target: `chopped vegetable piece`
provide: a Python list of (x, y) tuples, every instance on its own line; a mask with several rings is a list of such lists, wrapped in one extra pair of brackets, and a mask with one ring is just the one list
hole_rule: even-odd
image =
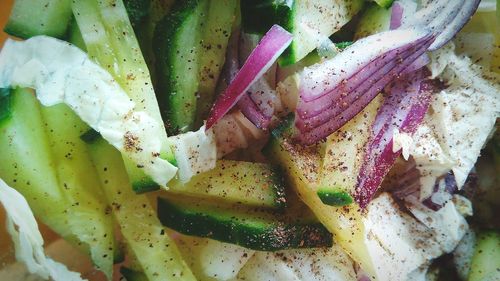
[(128, 247), (135, 257), (150, 281), (177, 280), (195, 280), (189, 268), (183, 260), (175, 244), (167, 234), (161, 225), (146, 195), (137, 195), (133, 192), (125, 172), (125, 167), (118, 151), (101, 139), (100, 139), (89, 145), (89, 150), (93, 161), (96, 167), (106, 198), (119, 225)]
[(237, 102), (253, 83), (263, 75), (271, 66), (290, 43), (292, 39), (291, 34), (279, 26), (274, 25), (266, 34), (259, 43), (259, 44), (252, 52), (234, 79), (227, 88), (217, 99), (211, 111), (205, 127), (208, 129), (224, 116)]
[[(175, 164), (175, 158), (171, 150), (164, 127), (164, 123), (162, 119), (147, 66), (143, 57), (122, 0), (92, 0), (88, 1), (74, 1), (72, 9), (84, 40), (89, 56), (109, 72), (113, 78), (117, 81), (131, 100), (136, 105), (136, 110), (146, 112), (158, 125), (158, 131), (152, 135), (158, 136), (160, 158)], [(145, 170), (138, 167), (145, 165), (129, 159), (124, 155), (127, 170), (133, 186), (138, 189), (145, 189), (154, 190), (166, 185), (166, 181), (160, 181)], [(164, 174), (168, 177), (172, 175), (173, 168), (171, 172)]]
[(42, 1), (32, 0), (15, 0), (9, 19), (4, 29), (5, 32), (14, 36), (25, 39), (38, 35), (45, 35), (60, 38), (64, 37), (70, 24), (71, 16), (71, 0), (46, 0)]
[(196, 198), (183, 198), (164, 195), (158, 198), (158, 214), (162, 223), (166, 226), (184, 234), (209, 238), (238, 245), (255, 250), (270, 251), (293, 248), (314, 247), (328, 247), (332, 245), (332, 236), (314, 217), (306, 207), (296, 202), (292, 209), (286, 210), (283, 214), (266, 210), (246, 208), (240, 205), (226, 205), (216, 202), (201, 202)]

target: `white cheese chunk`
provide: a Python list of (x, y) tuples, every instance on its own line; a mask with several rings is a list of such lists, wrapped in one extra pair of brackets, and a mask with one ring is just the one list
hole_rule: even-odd
[(36, 89), (37, 97), (43, 105), (49, 106), (64, 102), (73, 110), (90, 126), (101, 134), (107, 141), (144, 170), (159, 185), (166, 186), (167, 182), (176, 175), (177, 168), (165, 160), (159, 157), (162, 150), (162, 141), (158, 136), (164, 135), (162, 125), (146, 113), (141, 111), (135, 111), (135, 105), (108, 72), (92, 61), (83, 51), (72, 45), (54, 38), (43, 36), (37, 36), (24, 41), (7, 40), (0, 54), (0, 87), (27, 87)]

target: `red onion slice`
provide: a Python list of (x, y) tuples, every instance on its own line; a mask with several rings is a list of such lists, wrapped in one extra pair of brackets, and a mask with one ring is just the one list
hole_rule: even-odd
[[(423, 54), (432, 41), (432, 37), (427, 43), (421, 46), (420, 49), (405, 60), (398, 66), (393, 69), (377, 82), (373, 84), (367, 82), (368, 89), (364, 92), (360, 92), (361, 96), (348, 106), (348, 108), (338, 115), (319, 126), (309, 131), (300, 133), (297, 138), (302, 144), (312, 144), (326, 137), (330, 134), (335, 131), (351, 119), (365, 107), (388, 83), (396, 77), (414, 60)], [(301, 119), (296, 117), (296, 125), (300, 125)]]
[[(388, 52), (409, 45), (414, 44), (430, 34), (426, 29), (418, 28), (409, 28), (378, 33), (359, 40), (331, 59), (304, 69), (301, 73), (299, 95), (301, 100), (308, 102), (316, 99), (328, 94), (338, 86), (347, 81), (355, 74), (378, 58), (387, 55)], [(371, 74), (366, 72), (366, 76), (360, 76), (361, 81), (366, 80)]]
[(413, 134), (423, 119), (430, 104), (431, 96), (435, 89), (434, 84), (430, 81), (425, 80), (428, 75), (428, 70), (421, 70), (411, 75), (396, 81), (389, 90), (389, 95), (385, 100), (378, 114), (372, 127), (372, 137), (367, 146), (362, 166), (359, 172), (355, 195), (355, 199), (362, 208), (366, 207), (380, 185), (383, 179), (394, 163), (397, 157), (401, 154), (401, 150), (393, 152), (393, 133), (396, 129), (403, 133)]
[(479, 6), (480, 0), (458, 0), (454, 1), (444, 0), (440, 0), (436, 1), (432, 1), (427, 5), (415, 13), (413, 17), (402, 25), (402, 28), (407, 28), (411, 27), (424, 26), (430, 29), (436, 35), (436, 39), (429, 49), (431, 51), (438, 49), (444, 45), (457, 34), (467, 22)]
[(264, 115), (260, 109), (251, 98), (249, 94), (244, 94), (242, 98), (238, 102), (238, 106), (240, 110), (257, 128), (262, 129), (267, 129), (270, 124), (272, 119), (272, 115), (268, 116)]
[(310, 102), (299, 102), (297, 109), (297, 127), (303, 132), (309, 131), (328, 121), (333, 117), (337, 116), (344, 111), (371, 87), (375, 84), (379, 87), (384, 87), (383, 81), (390, 82), (389, 76), (398, 74), (406, 68), (410, 62), (418, 58), (419, 54), (426, 50), (421, 47), (423, 46), (427, 47), (430, 43), (429, 38), (426, 38), (429, 40), (421, 42), (410, 49), (399, 54), (399, 50), (394, 50), (395, 56), (388, 54), (393, 59), (387, 60), (381, 57), (380, 61), (374, 61), (370, 68), (375, 69), (371, 74), (369, 78), (356, 85), (356, 87), (348, 88), (351, 84), (356, 83), (360, 79), (356, 76), (365, 74), (361, 71), (351, 77), (354, 83), (347, 81), (333, 92), (318, 99)]
[(292, 41), (292, 35), (284, 29), (277, 25), (273, 25), (269, 31), (265, 35), (250, 55), (247, 60), (228, 87), (217, 99), (209, 115), (206, 125), (207, 130), (225, 115), (238, 101), (247, 91), (251, 85), (267, 71)]

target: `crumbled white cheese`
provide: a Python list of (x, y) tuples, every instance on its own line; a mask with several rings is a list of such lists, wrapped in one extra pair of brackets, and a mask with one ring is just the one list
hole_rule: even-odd
[(162, 140), (157, 137), (162, 135), (163, 126), (146, 113), (141, 111), (134, 111), (135, 105), (106, 70), (90, 60), (87, 54), (71, 44), (54, 38), (43, 36), (37, 36), (24, 41), (7, 40), (0, 54), (0, 87), (28, 87), (36, 89), (37, 97), (43, 105), (49, 106), (64, 102), (70, 107), (90, 126), (97, 131), (111, 144), (145, 171), (154, 181), (163, 186), (176, 174), (177, 168), (159, 156), (164, 149)]
[(185, 133), (175, 136), (169, 138), (171, 141), (179, 170), (179, 180), (184, 183), (188, 181), (193, 176), (212, 169), (215, 167), (217, 158), (217, 150), (215, 138), (213, 130), (205, 131), (205, 126), (202, 126), (198, 131)]
[(83, 280), (78, 273), (69, 271), (66, 266), (46, 257), (43, 246), (44, 242), (33, 214), (27, 202), (23, 196), (14, 189), (10, 187), (0, 178), (0, 203), (4, 206), (7, 216), (7, 229), (14, 243), (16, 259), (25, 264), (29, 272), (37, 275), (44, 279), (49, 279), (57, 281), (79, 281)]

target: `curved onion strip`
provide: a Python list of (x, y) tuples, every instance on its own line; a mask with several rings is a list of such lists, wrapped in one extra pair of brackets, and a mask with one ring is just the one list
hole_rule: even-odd
[(431, 62), (431, 60), (429, 56), (425, 53), (418, 58), (402, 72), (402, 75), (405, 75), (416, 71), (422, 68)]
[[(426, 29), (417, 27), (416, 28), (402, 29), (382, 32), (360, 39), (331, 59), (304, 69), (300, 75), (300, 83), (299, 96), (302, 101), (309, 102), (328, 94), (338, 86), (350, 80), (353, 75), (359, 72), (378, 58), (382, 57), (392, 50), (406, 46), (410, 47), (423, 38), (428, 36), (430, 32)], [(358, 78), (360, 83), (370, 77), (371, 72), (365, 71), (364, 76), (359, 74)]]
[[(390, 72), (391, 75), (398, 74), (408, 65), (408, 61), (412, 61), (418, 58), (415, 51), (419, 50), (422, 51), (422, 46), (427, 46), (431, 43), (428, 40), (396, 56), (390, 61), (386, 61), (382, 64), (374, 63), (373, 68), (377, 70), (367, 79), (360, 83), (356, 88), (347, 90), (339, 89), (337, 91), (341, 96), (333, 94), (316, 100), (308, 103), (299, 103), (297, 110), (298, 116), (296, 125), (303, 133), (311, 130), (328, 121), (333, 117), (337, 116), (347, 109), (374, 84), (383, 79), (389, 83), (391, 79), (387, 80), (387, 76)], [(302, 118), (306, 114), (314, 115), (308, 118)], [(356, 79), (355, 74), (352, 79)], [(349, 82), (344, 83), (349, 85)], [(380, 87), (385, 87), (385, 84)]]
[(439, 0), (431, 2), (421, 9), (417, 11), (413, 17), (402, 25), (402, 28), (416, 27), (420, 26), (429, 28), (436, 35), (436, 39), (429, 49), (431, 51), (435, 50), (441, 47), (454, 37), (454, 36), (467, 22), (479, 6), (480, 0), (459, 0), (455, 1), (443, 0)]
[(257, 128), (264, 129), (268, 128), (272, 120), (272, 116), (267, 116), (262, 113), (260, 109), (251, 98), (249, 94), (244, 94), (242, 98), (238, 102), (238, 106), (243, 115), (249, 119)]
[[(304, 119), (313, 117), (319, 114), (328, 108), (334, 106), (334, 103), (342, 104), (344, 99), (349, 97), (348, 93), (349, 93), (368, 80), (376, 81), (386, 73), (393, 68), (399, 59), (403, 58), (415, 51), (416, 47), (421, 46), (418, 44), (425, 44), (422, 41), (429, 38), (424, 38), (414, 43), (408, 44), (396, 49), (392, 50), (373, 60), (371, 62), (348, 78), (337, 85), (332, 90), (318, 98), (313, 100), (306, 100), (300, 99), (297, 108), (297, 112), (300, 117)], [(342, 108), (333, 108), (341, 112)]]
[(207, 130), (212, 126), (230, 110), (255, 81), (261, 77), (271, 66), (292, 41), (292, 35), (278, 25), (273, 25), (249, 56), (247, 60), (228, 87), (217, 99), (210, 112), (206, 125)]
[[(396, 129), (404, 133), (413, 134), (423, 119), (426, 112), (430, 104), (431, 94), (434, 92), (435, 86), (431, 81), (424, 81), (429, 72), (422, 70), (410, 76), (396, 81), (389, 91), (389, 95), (384, 102), (372, 128), (372, 137), (367, 146), (362, 166), (359, 172), (355, 195), (355, 199), (362, 208), (366, 207), (380, 185), (383, 179), (394, 163), (397, 157), (401, 154), (401, 150), (393, 152), (393, 133)], [(388, 112), (393, 113), (388, 116)]]
[(312, 144), (326, 137), (351, 119), (365, 107), (382, 89), (414, 60), (424, 53), (428, 45), (433, 41), (429, 41), (426, 45), (422, 46), (419, 51), (415, 52), (410, 58), (401, 63), (401, 65), (395, 68), (389, 73), (381, 79), (375, 83), (370, 85), (370, 88), (358, 99), (350, 105), (347, 109), (337, 116), (331, 119), (327, 122), (319, 126), (308, 132), (302, 133), (296, 138), (303, 144)]
[(393, 3), (391, 11), (390, 25), (390, 29), (393, 30), (398, 28), (401, 26), (403, 17), (404, 9), (402, 5), (397, 1)]
[(431, 51), (436, 50), (443, 46), (455, 36), (455, 34), (459, 32), (468, 21), (477, 9), (481, 0), (468, 0), (463, 3), (460, 10), (456, 16), (452, 21), (447, 23), (441, 33), (436, 39), (434, 43), (430, 46), (429, 50)]

